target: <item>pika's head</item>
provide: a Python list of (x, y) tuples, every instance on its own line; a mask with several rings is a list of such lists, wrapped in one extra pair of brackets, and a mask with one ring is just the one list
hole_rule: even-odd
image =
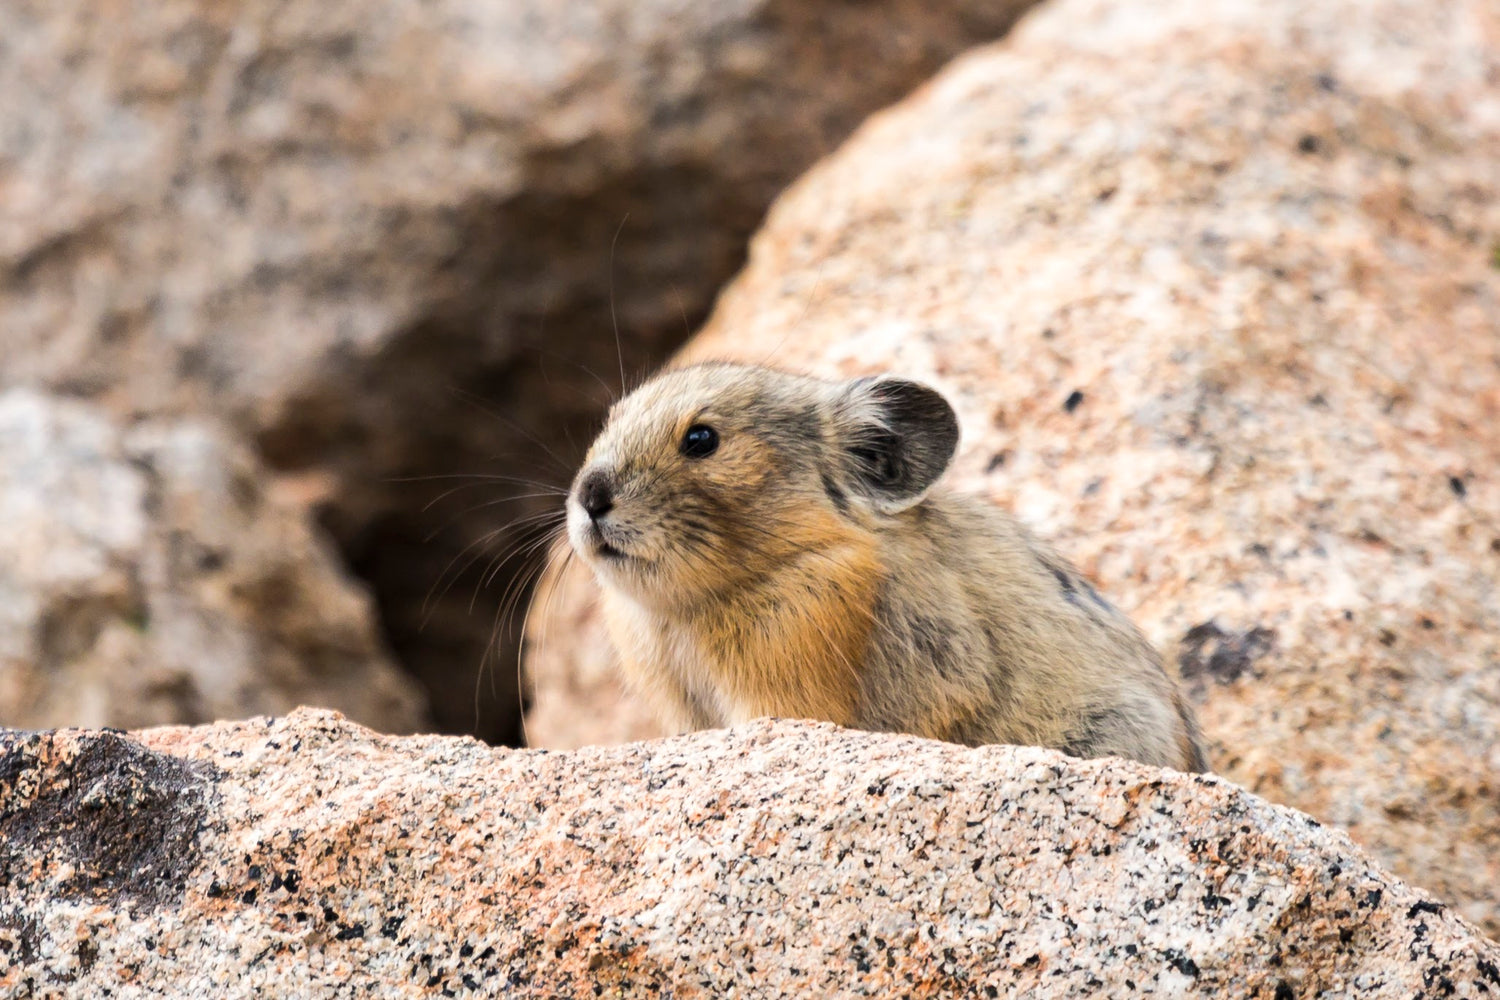
[(616, 403), (575, 479), (566, 502), (570, 543), (606, 584), (657, 606), (690, 603), (757, 577), (764, 577), (801, 552), (829, 550), (861, 534), (868, 536), (920, 502), (951, 461), (960, 435), (954, 410), (937, 391), (916, 382), (886, 376), (834, 382), (753, 366), (713, 363), (664, 372)]

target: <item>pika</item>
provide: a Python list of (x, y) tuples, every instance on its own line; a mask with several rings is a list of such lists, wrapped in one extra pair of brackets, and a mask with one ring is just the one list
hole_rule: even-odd
[(938, 484), (960, 441), (958, 419), (947, 399), (927, 385), (893, 376), (837, 382), (740, 364), (708, 363), (661, 373), (615, 404), (566, 498), (568, 540), (601, 584), (604, 619), (628, 680), (678, 730), (726, 725), (762, 716), (815, 718), (859, 729), (903, 732), (961, 744), (1011, 743), (1052, 747), (1079, 758), (1115, 755), (1187, 771), (1208, 770), (1194, 714), (1146, 637), (1058, 554), (997, 506)]

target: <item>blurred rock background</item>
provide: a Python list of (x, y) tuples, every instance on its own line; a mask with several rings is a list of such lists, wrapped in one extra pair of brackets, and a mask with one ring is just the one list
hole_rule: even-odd
[[(707, 320), (689, 355), (736, 355), (841, 375), (895, 368), (947, 390), (965, 422), (956, 483), (995, 496), (1053, 540), (1141, 623), (1189, 683), (1224, 776), (1347, 829), (1385, 864), (1500, 934), (1500, 434), (1500, 12), (1486, 0), (1046, 0), (1013, 35), (967, 56), (902, 101), (955, 54), (1004, 36), (1026, 2), (504, 2), (182, 2), (107, 8), (68, 1), (0, 6), (0, 725), (187, 723), (320, 703), (382, 729), (468, 731), (497, 742), (520, 739), (516, 636), (505, 612), (536, 566), (545, 520), (612, 392), (663, 362)], [(533, 618), (531, 740), (559, 747), (647, 736), (658, 731), (616, 685), (585, 577), (570, 574)], [(711, 309), (776, 195), (880, 108), (900, 100), (792, 186), (759, 233), (745, 269)]]
[[(516, 741), (520, 710), (514, 632), (495, 625), (520, 560), (495, 562), (535, 537), (511, 526), (550, 504), (624, 369), (637, 378), (682, 342), (744, 257), (746, 240), (779, 190), (877, 108), (898, 98), (964, 48), (1002, 35), (1029, 0), (730, 0), (715, 4), (444, 0), (420, 5), (379, 0), (192, 0), (130, 5), (20, 1), (0, 7), (0, 385), (33, 389), (6, 402), (0, 583), (9, 605), (0, 640), (0, 724), (28, 725), (185, 723), (318, 702), (380, 728), (474, 732), (490, 741)], [(159, 420), (165, 451), (131, 443), (137, 422)], [(192, 544), (217, 552), (183, 564), (174, 546)], [(257, 507), (270, 492), (288, 498), (273, 516)], [(191, 609), (180, 630), (160, 606)]]

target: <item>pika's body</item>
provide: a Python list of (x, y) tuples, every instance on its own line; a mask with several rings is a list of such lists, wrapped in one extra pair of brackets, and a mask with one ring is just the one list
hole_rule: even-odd
[(589, 453), (567, 500), (569, 540), (602, 585), (605, 620), (628, 677), (669, 724), (682, 729), (724, 725), (766, 715), (823, 719), (856, 728), (905, 732), (963, 744), (1012, 743), (1053, 747), (1079, 757), (1117, 755), (1184, 770), (1207, 769), (1193, 715), (1147, 639), (1066, 562), (1012, 517), (983, 500), (934, 487), (958, 446), (957, 418), (940, 393), (918, 383), (889, 377), (833, 382), (758, 367), (710, 363), (663, 373), (619, 402)]

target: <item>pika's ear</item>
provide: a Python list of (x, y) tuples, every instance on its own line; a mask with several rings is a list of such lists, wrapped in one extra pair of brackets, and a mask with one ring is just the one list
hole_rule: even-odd
[(918, 382), (892, 377), (875, 377), (852, 380), (841, 387), (834, 410), (845, 480), (854, 492), (870, 501), (877, 510), (894, 514), (917, 503), (946, 469), (954, 455), (959, 439), (959, 424), (954, 410), (939, 392)]

